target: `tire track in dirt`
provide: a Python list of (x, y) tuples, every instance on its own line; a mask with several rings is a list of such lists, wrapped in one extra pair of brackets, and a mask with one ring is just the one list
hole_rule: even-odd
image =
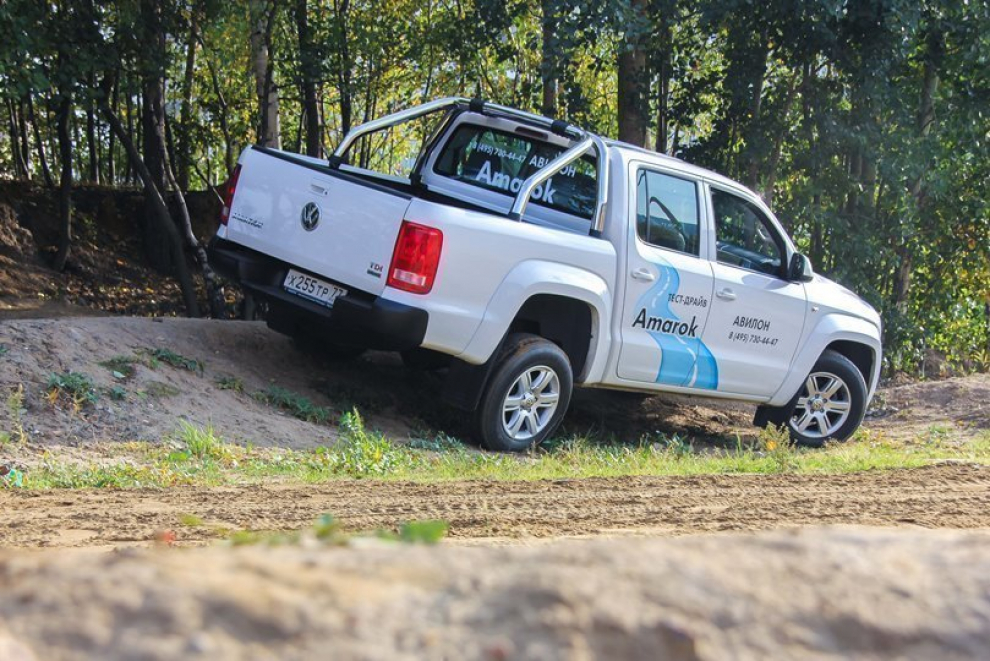
[[(340, 519), (347, 530), (360, 531), (395, 527), (403, 521), (434, 518), (449, 521), (451, 537), (462, 540), (518, 540), (580, 536), (645, 534), (678, 535), (703, 532), (738, 531), (835, 524), (937, 528), (990, 528), (990, 468), (976, 465), (948, 464), (920, 469), (833, 475), (774, 475), (604, 478), (524, 482), (450, 482), (430, 484), (363, 481), (338, 481), (314, 485), (259, 485), (207, 488), (174, 488), (167, 490), (61, 490), (42, 492), (0, 492), (0, 547), (70, 547), (123, 545), (149, 542), (160, 529), (175, 529), (180, 543), (200, 543), (223, 536), (231, 530), (295, 530), (309, 525), (327, 511)], [(204, 526), (182, 526), (182, 514), (202, 518)]]

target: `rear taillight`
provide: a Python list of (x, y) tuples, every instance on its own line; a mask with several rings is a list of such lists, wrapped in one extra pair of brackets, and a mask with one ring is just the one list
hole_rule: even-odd
[(241, 170), (241, 166), (239, 163), (235, 168), (227, 184), (224, 199), (224, 205), (221, 212), (220, 221), (221, 225), (227, 225), (233, 202), (235, 192)]
[(425, 294), (430, 292), (434, 283), (441, 254), (443, 236), (440, 230), (403, 220), (397, 240), (388, 274), (387, 285), (398, 289), (417, 294)]

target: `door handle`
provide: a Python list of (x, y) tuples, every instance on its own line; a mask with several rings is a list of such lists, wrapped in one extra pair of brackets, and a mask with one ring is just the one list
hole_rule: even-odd
[(721, 289), (716, 292), (716, 296), (722, 299), (727, 300), (736, 300), (736, 295), (732, 289), (726, 287)]
[(647, 282), (653, 282), (657, 277), (646, 268), (640, 268), (631, 272), (631, 277), (635, 279)]

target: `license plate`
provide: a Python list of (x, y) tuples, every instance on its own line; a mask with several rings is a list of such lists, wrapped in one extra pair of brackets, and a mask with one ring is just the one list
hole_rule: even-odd
[(332, 307), (338, 297), (347, 295), (347, 290), (321, 280), (290, 269), (287, 274), (283, 284), (285, 290), (325, 306)]

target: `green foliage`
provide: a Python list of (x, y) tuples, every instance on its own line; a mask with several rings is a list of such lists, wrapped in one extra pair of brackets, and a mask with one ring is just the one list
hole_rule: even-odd
[(49, 401), (52, 405), (62, 402), (70, 404), (76, 409), (96, 403), (100, 397), (90, 377), (82, 373), (70, 371), (63, 373), (53, 373), (48, 376), (46, 390)]
[(122, 401), (126, 400), (127, 396), (127, 391), (123, 387), (115, 385), (108, 389), (107, 392), (108, 396), (114, 401)]
[(204, 364), (199, 360), (185, 357), (167, 348), (159, 348), (148, 350), (148, 354), (152, 368), (156, 368), (159, 363), (165, 363), (175, 368), (182, 369), (194, 372), (202, 373), (204, 369)]
[(255, 399), (284, 411), (301, 420), (317, 424), (327, 424), (333, 419), (334, 415), (333, 411), (325, 407), (317, 406), (304, 396), (281, 387), (272, 385), (265, 389), (254, 394)]
[(137, 358), (128, 356), (118, 355), (98, 364), (110, 370), (113, 377), (119, 380), (125, 380), (129, 379), (134, 375), (135, 369), (134, 365), (138, 362)]
[[(182, 444), (188, 455), (197, 459), (203, 459), (208, 458), (223, 461), (231, 460), (233, 454), (230, 448), (216, 433), (212, 425), (208, 425), (204, 428), (198, 427), (186, 421), (182, 421), (178, 431), (175, 436), (176, 441)], [(181, 455), (171, 455), (175, 458), (181, 458)]]
[[(953, 371), (987, 369), (990, 359), (986, 295), (990, 288), (990, 208), (985, 186), (990, 177), (986, 108), (990, 99), (990, 3), (949, 0), (805, 3), (740, 0), (650, 0), (644, 13), (628, 0), (580, 1), (468, 0), (438, 3), (433, 0), (311, 0), (272, 11), (270, 80), (280, 92), (281, 146), (300, 152), (306, 143), (306, 90), (316, 99), (319, 137), (325, 153), (353, 126), (400, 107), (447, 95), (479, 96), (529, 110), (542, 109), (614, 138), (631, 117), (618, 114), (618, 56), (636, 50), (646, 65), (630, 86), (649, 108), (648, 145), (739, 179), (763, 195), (817, 269), (860, 293), (883, 312), (886, 369), (920, 371), (930, 351), (942, 354)], [(242, 147), (257, 142), (259, 111), (250, 35), (258, 27), (260, 3), (49, 3), (9, 0), (0, 4), (0, 79), (0, 171), (18, 172), (14, 133), (20, 125), (38, 130), (50, 170), (56, 171), (54, 109), (70, 98), (79, 124), (111, 81), (111, 103), (133, 139), (141, 122), (142, 89), (148, 77), (160, 77), (179, 180), (204, 189), (226, 180)], [(355, 151), (358, 162), (394, 174), (416, 152), (429, 127), (414, 125), (369, 139)], [(98, 115), (93, 138), (80, 130), (70, 145), (83, 165), (89, 153), (104, 156), (94, 165), (106, 182), (113, 148), (116, 184), (126, 183), (125, 155)], [(41, 158), (30, 152), (27, 173), (36, 180), (42, 176)], [(369, 399), (336, 392), (346, 404), (372, 409)], [(88, 178), (87, 168), (74, 167), (76, 180)], [(169, 364), (199, 372), (183, 359)]]
[(244, 387), (243, 382), (240, 378), (231, 376), (224, 376), (217, 379), (216, 382), (217, 387), (221, 390), (229, 390), (240, 393), (244, 391)]
[(9, 350), (9, 348), (4, 344), (0, 343), (0, 358), (2, 358), (8, 354)]
[(407, 543), (432, 545), (436, 544), (445, 537), (449, 529), (449, 525), (446, 521), (438, 520), (426, 520), (420, 521), (407, 522), (401, 525), (398, 536), (400, 541)]

